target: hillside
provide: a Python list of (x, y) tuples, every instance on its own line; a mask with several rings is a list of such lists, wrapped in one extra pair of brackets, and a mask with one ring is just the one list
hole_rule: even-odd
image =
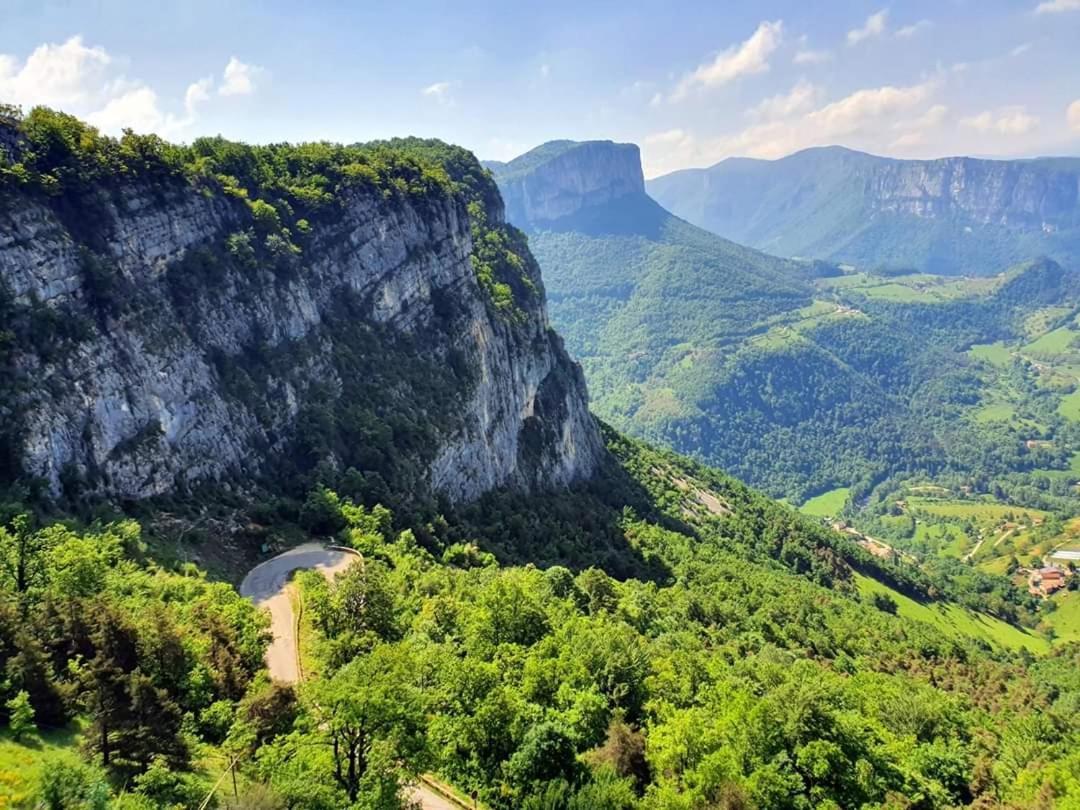
[[(670, 214), (640, 190), (582, 206), (571, 215), (554, 221), (521, 221), (545, 275), (554, 321), (585, 368), (597, 412), (616, 426), (688, 453), (796, 502), (835, 488), (856, 486), (856, 498), (885, 480), (953, 475), (984, 493), (993, 485), (1030, 506), (1077, 507), (1073, 492), (1049, 489), (1027, 474), (1046, 469), (1068, 476), (1070, 454), (1080, 447), (1055, 403), (1076, 385), (1067, 375), (1053, 378), (1030, 366), (1005, 373), (966, 353), (970, 345), (1038, 337), (1031, 330), (1052, 330), (1080, 303), (1077, 273), (1050, 260), (1022, 264), (1003, 275), (983, 280), (957, 280), (929, 275), (856, 273), (823, 263), (786, 262), (714, 237)], [(1007, 400), (1019, 404), (1027, 419), (989, 419), (991, 404)], [(544, 164), (532, 153), (518, 160), (532, 172)], [(496, 169), (496, 181), (517, 164)]]
[[(586, 387), (547, 322), (539, 269), (520, 233), (503, 222), (500, 194), (469, 153), (435, 141), (402, 140), (347, 148), (321, 144), (254, 147), (212, 138), (183, 148), (132, 133), (113, 141), (76, 120), (41, 109), (6, 124), (0, 179), (0, 267), (6, 290), (2, 364), (6, 431), (0, 527), (0, 805), (135, 809), (194, 807), (403, 810), (419, 775), (431, 774), (494, 810), (684, 810), (705, 807), (978, 806), (1078, 798), (1070, 775), (1076, 743), (1076, 651), (1039, 629), (1038, 602), (998, 574), (926, 568), (799, 514), (720, 471), (625, 437), (585, 412)], [(823, 284), (851, 283), (868, 302), (878, 295), (875, 278), (818, 274), (827, 268), (771, 259), (681, 223), (633, 189), (607, 199), (657, 222), (658, 239), (620, 242), (637, 263), (624, 277), (634, 291), (671, 280), (685, 267), (687, 301), (727, 271), (734, 310), (782, 327), (769, 302), (797, 308)], [(355, 562), (331, 582), (315, 571), (276, 583), (294, 604), (298, 684), (271, 681), (265, 666), (269, 619), (233, 588), (257, 562), (309, 541), (352, 547)], [(1061, 298), (1070, 277), (1046, 262), (1001, 278), (970, 307)], [(695, 316), (731, 341), (738, 329), (702, 308)], [(606, 228), (588, 204), (570, 216)], [(1058, 312), (1038, 328), (1068, 329)], [(653, 275), (655, 261), (672, 263), (669, 276)]]
[(1080, 159), (993, 161), (959, 157), (934, 160), (892, 160), (837, 147), (808, 149), (775, 161), (731, 158), (706, 169), (683, 170), (648, 181), (648, 193), (675, 214), (724, 237), (782, 256), (801, 256), (852, 264), (861, 269), (887, 269), (955, 275), (993, 275), (1019, 262), (1043, 255), (1068, 263), (1080, 256)]

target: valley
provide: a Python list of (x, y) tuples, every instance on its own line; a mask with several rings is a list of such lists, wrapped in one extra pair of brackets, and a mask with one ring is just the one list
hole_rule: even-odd
[[(1058, 261), (1036, 258), (983, 278), (884, 272), (829, 261), (777, 258), (720, 238), (673, 216), (646, 194), (636, 146), (558, 141), (486, 171), (469, 151), (430, 139), (254, 146), (212, 137), (181, 146), (130, 132), (115, 140), (73, 117), (41, 107), (0, 120), (0, 312), (0, 411), (0, 698), (0, 800), (20, 806), (54, 795), (60, 808), (244, 807), (390, 810), (478, 802), (492, 810), (696, 810), (707, 807), (1029, 806), (1043, 795), (1077, 798), (1062, 776), (1073, 762), (1080, 609), (1067, 552), (1080, 549), (1077, 488), (1080, 277)], [(1052, 553), (1065, 553), (1060, 571), (1041, 567)]]

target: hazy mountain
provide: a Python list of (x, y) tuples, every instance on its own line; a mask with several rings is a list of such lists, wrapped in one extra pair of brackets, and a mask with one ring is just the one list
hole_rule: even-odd
[(836, 147), (808, 149), (775, 161), (731, 158), (706, 169), (682, 170), (648, 181), (648, 192), (674, 213), (721, 236), (779, 255), (811, 257), (855, 264), (861, 268), (905, 269), (947, 274), (993, 274), (1023, 260), (1044, 254), (1065, 262), (1080, 255), (1080, 159), (1060, 158), (1003, 161), (956, 157), (933, 160), (896, 160)]

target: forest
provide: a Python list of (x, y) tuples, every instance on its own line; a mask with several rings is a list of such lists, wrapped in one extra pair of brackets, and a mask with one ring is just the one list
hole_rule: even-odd
[[(266, 620), (227, 583), (211, 581), (193, 565), (157, 560), (170, 546), (129, 519), (58, 523), (9, 510), (1, 538), (5, 738), (41, 755), (37, 777), (12, 799), (22, 807), (191, 807), (210, 794), (221, 807), (401, 808), (404, 784), (430, 772), (492, 808), (908, 807), (1029, 806), (1046, 799), (1073, 800), (1072, 759), (1077, 741), (1077, 648), (1065, 644), (1044, 657), (943, 634), (933, 626), (898, 616), (890, 599), (861, 596), (853, 579), (859, 571), (932, 603), (924, 575), (877, 560), (850, 542), (721, 474), (607, 431), (614, 464), (602, 485), (563, 494), (561, 515), (541, 499), (495, 494), (470, 508), (425, 521), (315, 488), (306, 499), (251, 514), (256, 521), (279, 517), (263, 529), (324, 538), (358, 549), (363, 560), (332, 581), (306, 571), (296, 579), (305, 680), (295, 688), (269, 682), (262, 665)], [(615, 576), (587, 560), (560, 527), (565, 519), (592, 548), (608, 547), (638, 573)], [(550, 550), (564, 549), (568, 562), (515, 563), (532, 555), (529, 538)], [(12, 779), (9, 742), (0, 747), (0, 773)], [(506, 543), (514, 520), (527, 524), (521, 545)], [(197, 534), (184, 541), (195, 555), (215, 539)], [(34, 749), (66, 728), (66, 748)], [(233, 764), (237, 786), (211, 792)]]

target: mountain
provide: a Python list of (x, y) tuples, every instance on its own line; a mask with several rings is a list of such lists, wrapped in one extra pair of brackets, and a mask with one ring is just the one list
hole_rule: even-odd
[(505, 225), (498, 192), (471, 154), (436, 142), (404, 141), (351, 148), (250, 148), (219, 140), (199, 140), (182, 159), (154, 139), (127, 138), (117, 148), (75, 120), (41, 111), (28, 124), (0, 123), (9, 159), (0, 169), (0, 282), (3, 451), (3, 482), (39, 482), (51, 496), (139, 499), (207, 485), (236, 487), (286, 471), (302, 478), (322, 467), (351, 471), (375, 491), (390, 488), (467, 501), (495, 487), (546, 488), (589, 477), (603, 452), (581, 374), (549, 327), (539, 270), (517, 232)]
[[(1022, 346), (1057, 328), (1069, 336), (1080, 295), (1077, 270), (1048, 259), (1021, 263), (1007, 273), (986, 279), (962, 280), (927, 275), (858, 273), (821, 262), (782, 260), (716, 237), (677, 218), (639, 189), (625, 189), (625, 169), (605, 190), (601, 172), (615, 157), (595, 161), (586, 184), (572, 177), (568, 169), (607, 149), (626, 155), (631, 150), (604, 143), (583, 145), (579, 155), (564, 141), (556, 149), (543, 147), (493, 170), (499, 184), (530, 188), (530, 175), (543, 173), (545, 189), (561, 178), (564, 217), (519, 220), (543, 269), (554, 322), (585, 369), (598, 413), (619, 428), (700, 458), (776, 495), (801, 502), (813, 495), (841, 488), (857, 500), (878, 486), (883, 499), (901, 479), (958, 476), (950, 485), (1016, 495), (1031, 506), (1072, 508), (1075, 498), (1066, 490), (1028, 489), (1035, 469), (1068, 476), (1069, 454), (1079, 449), (1070, 420), (1055, 408), (1077, 383), (1063, 356), (1055, 367), (1019, 351), (1024, 370), (990, 366), (967, 352), (972, 345), (1005, 341)], [(994, 420), (991, 404), (1008, 400), (1015, 418)], [(847, 153), (824, 152), (845, 161)], [(574, 205), (572, 194), (587, 187)]]
[[(1005, 577), (946, 561), (926, 567), (908, 553), (799, 514), (722, 472), (627, 437), (589, 417), (582, 377), (545, 319), (544, 285), (522, 233), (505, 223), (499, 191), (469, 152), (434, 141), (253, 146), (209, 138), (182, 147), (130, 132), (117, 141), (70, 117), (39, 108), (22, 118), (0, 107), (0, 401), (4, 446), (0, 498), (0, 800), (26, 806), (383, 808), (446, 807), (439, 793), (498, 810), (662, 810), (710, 807), (1038, 806), (1075, 803), (1077, 651), (1064, 641), (1080, 632), (1068, 600), (1048, 628), (1040, 602)], [(831, 359), (854, 327), (843, 361), (873, 384), (904, 394), (918, 373), (887, 358), (913, 351), (914, 338), (897, 341), (887, 302), (917, 294), (959, 302), (912, 318), (923, 329), (966, 329), (989, 312), (1008, 332), (1020, 308), (1048, 338), (1026, 351), (1064, 369), (1070, 362), (1069, 274), (1051, 261), (1037, 262), (975, 288), (861, 275), (763, 256), (678, 221), (643, 194), (621, 150), (578, 186), (586, 201), (523, 178), (520, 208), (563, 230), (533, 230), (533, 239), (574, 258), (592, 296), (564, 300), (639, 307), (625, 316), (646, 348), (678, 334), (732, 348), (764, 336), (763, 349), (817, 317), (838, 331), (814, 338), (820, 356)], [(765, 401), (798, 399), (777, 376), (745, 383)], [(274, 648), (291, 656), (297, 683), (271, 680), (266, 663)], [(603, 272), (623, 274), (614, 289), (587, 277), (610, 246), (620, 250)], [(803, 304), (829, 288), (864, 310)], [(1009, 382), (1023, 388), (1022, 368), (1009, 366)], [(1000, 362), (1005, 345), (979, 348)], [(668, 310), (650, 309), (672, 289)]]
[(730, 158), (709, 168), (678, 171), (648, 181), (648, 192), (669, 210), (697, 225), (725, 237), (777, 255), (810, 257), (855, 265), (861, 269), (883, 268), (955, 275), (993, 275), (1021, 261), (1044, 255), (1066, 263), (1080, 257), (1080, 159), (990, 160), (956, 157), (929, 160), (901, 160), (879, 157), (839, 147), (811, 148), (775, 161)]

